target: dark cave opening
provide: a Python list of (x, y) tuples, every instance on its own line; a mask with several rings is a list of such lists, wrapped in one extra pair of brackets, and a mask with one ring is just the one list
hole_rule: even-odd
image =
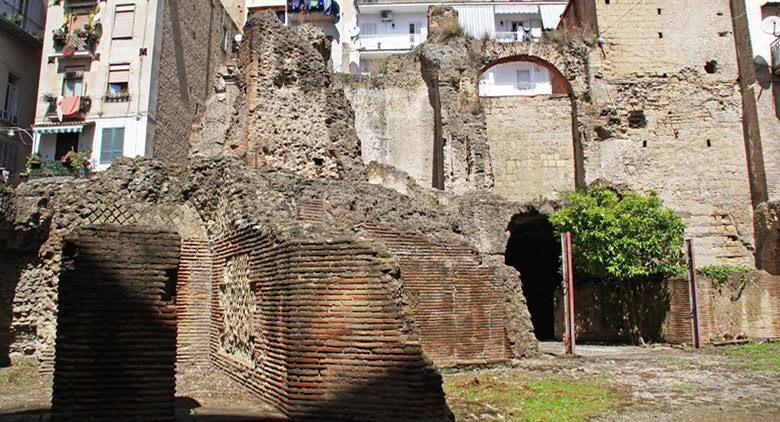
[(556, 289), (561, 285), (560, 260), (560, 241), (546, 215), (541, 214), (535, 211), (515, 215), (509, 224), (510, 237), (506, 247), (505, 262), (519, 271), (523, 291), (531, 317), (534, 329), (534, 333), (538, 340), (552, 340), (554, 336), (554, 297)]

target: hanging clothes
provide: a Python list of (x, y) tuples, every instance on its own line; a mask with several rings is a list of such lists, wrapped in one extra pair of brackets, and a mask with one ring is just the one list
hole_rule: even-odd
[(309, 11), (317, 11), (321, 10), (319, 0), (310, 0)]
[(331, 0), (330, 6), (329, 7), (325, 9), (324, 14), (330, 16), (332, 16), (332, 20), (334, 24), (339, 22), (340, 18), (340, 7), (337, 1), (335, 0)]
[(322, 0), (322, 3), (324, 14), (329, 16), (332, 3), (332, 0)]
[(311, 0), (304, 0), (303, 3), (303, 8), (302, 12), (307, 14), (310, 9)]

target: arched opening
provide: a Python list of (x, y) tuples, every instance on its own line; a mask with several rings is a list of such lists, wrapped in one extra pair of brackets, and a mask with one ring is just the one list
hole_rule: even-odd
[(513, 267), (519, 271), (523, 291), (531, 317), (535, 334), (538, 340), (552, 340), (554, 336), (554, 297), (556, 289), (561, 285), (560, 262), (560, 243), (546, 215), (540, 214), (537, 210), (515, 215), (511, 220), (508, 227), (510, 237), (507, 243), (505, 257), (505, 263)]
[(508, 199), (520, 202), (557, 199), (577, 187), (579, 150), (576, 145), (576, 119), (569, 81), (553, 65), (539, 58), (528, 56), (514, 56), (492, 62), (483, 68), (479, 78), (478, 88), (481, 108), (485, 114), (487, 134), (494, 184), (494, 192)]

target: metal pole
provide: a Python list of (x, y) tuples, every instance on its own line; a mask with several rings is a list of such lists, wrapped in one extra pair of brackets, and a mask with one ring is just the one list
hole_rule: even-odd
[(692, 325), (693, 347), (700, 350), (702, 344), (701, 340), (700, 319), (700, 315), (698, 299), (698, 289), (695, 272), (694, 248), (692, 239), (686, 239), (685, 242), (688, 259), (689, 298), (690, 302), (692, 317)]
[(564, 313), (564, 352), (572, 355), (576, 353), (575, 336), (574, 307), (574, 289), (573, 274), (572, 255), (571, 232), (561, 233), (562, 256)]

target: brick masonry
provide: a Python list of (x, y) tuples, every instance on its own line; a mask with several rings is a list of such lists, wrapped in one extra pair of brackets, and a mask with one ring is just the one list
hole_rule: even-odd
[[(639, 332), (645, 341), (661, 341), (676, 344), (692, 344), (692, 323), (688, 280), (683, 278), (674, 278), (663, 281), (642, 283), (632, 287), (624, 288), (591, 283), (575, 286), (575, 315), (578, 338), (583, 341), (623, 342), (632, 340), (632, 326), (639, 327)], [(749, 283), (743, 287), (737, 277), (733, 277), (728, 284), (719, 288), (714, 286), (710, 280), (702, 276), (696, 277), (698, 281), (702, 339), (706, 342), (729, 336), (743, 335), (754, 338), (780, 338), (780, 277), (757, 272), (751, 274)], [(556, 338), (560, 338), (563, 330), (562, 315), (562, 300), (559, 290), (556, 295), (555, 326)]]
[(219, 67), (231, 59), (231, 42), (228, 41), (227, 50), (223, 50), (221, 37), (223, 24), (228, 28), (228, 39), (232, 40), (238, 29), (224, 9), (220, 0), (213, 8), (209, 3), (183, 0), (166, 0), (164, 3), (161, 46), (157, 93), (156, 109), (153, 117), (156, 122), (152, 150), (152, 158), (171, 162), (184, 163), (188, 157), (190, 136), (194, 118), (202, 113), (207, 99), (212, 93), (212, 89)]
[(440, 367), (473, 364), (485, 364), (510, 361), (512, 357), (506, 342), (505, 326), (507, 318), (503, 308), (503, 295), (493, 272), (479, 261), (479, 256), (468, 245), (438, 242), (417, 234), (403, 233), (388, 227), (368, 226), (365, 235), (370, 239), (383, 243), (398, 258), (404, 290), (410, 298), (410, 306), (425, 354)]
[[(406, 311), (399, 280), (392, 275), (395, 265), (372, 247), (349, 240), (299, 240), (284, 239), (259, 229), (249, 228), (228, 234), (215, 242), (214, 280), (212, 299), (211, 361), (252, 393), (273, 404), (292, 418), (332, 420), (446, 420), (448, 413), (438, 372), (426, 358)], [(224, 305), (236, 299), (225, 299), (228, 285), (241, 282), (235, 270), (225, 273), (226, 268), (246, 259), (248, 263), (246, 277), (254, 297), (249, 321), (228, 312)], [(235, 344), (252, 345), (237, 354)], [(236, 329), (236, 320), (240, 325), (249, 324), (250, 329)]]
[(84, 227), (66, 237), (63, 255), (64, 268), (59, 285), (59, 309), (52, 405), (52, 420), (65, 421), (132, 419), (154, 421), (174, 421), (176, 337), (175, 272), (179, 264), (180, 242), (177, 234), (148, 228), (105, 226)]

